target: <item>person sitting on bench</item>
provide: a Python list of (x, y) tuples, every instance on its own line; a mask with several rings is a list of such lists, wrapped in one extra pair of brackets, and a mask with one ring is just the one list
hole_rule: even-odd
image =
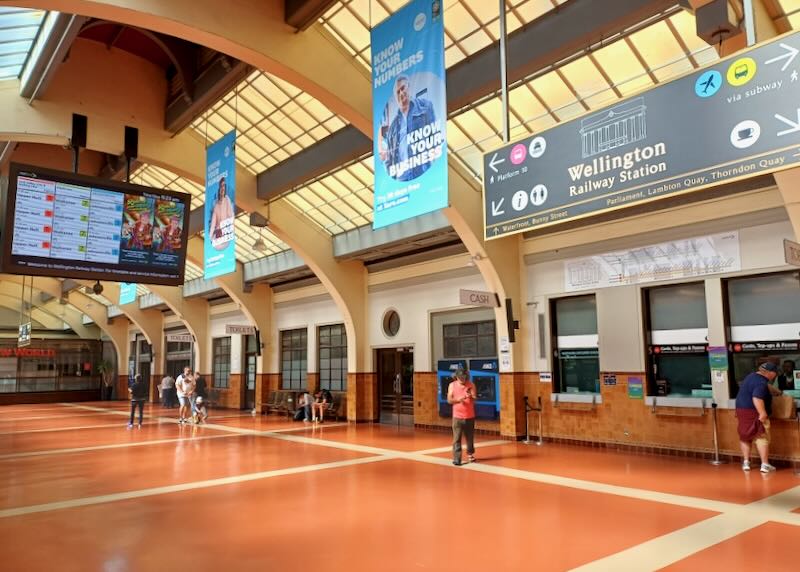
[(325, 389), (320, 389), (315, 395), (315, 403), (312, 404), (312, 420), (322, 423), (324, 420), (324, 413), (329, 404), (333, 402), (333, 397), (329, 390)]

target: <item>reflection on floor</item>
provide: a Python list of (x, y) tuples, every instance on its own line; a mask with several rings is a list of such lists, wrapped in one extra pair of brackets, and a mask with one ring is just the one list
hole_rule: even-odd
[(216, 411), (207, 426), (178, 426), (175, 411), (148, 405), (142, 429), (126, 429), (128, 405), (121, 402), (0, 407), (0, 545), (4, 546), (2, 570), (148, 571), (175, 570), (434, 570), (673, 570), (796, 570), (800, 537), (800, 480), (790, 468), (768, 475), (742, 472), (737, 464), (714, 468), (701, 460), (648, 456), (550, 444), (538, 447), (481, 437), (477, 462), (458, 467), (451, 465), (448, 434), (385, 426), (338, 423), (315, 425), (233, 411)]

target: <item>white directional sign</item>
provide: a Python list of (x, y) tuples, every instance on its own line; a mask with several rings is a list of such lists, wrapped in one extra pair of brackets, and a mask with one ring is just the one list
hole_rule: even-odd
[(718, 62), (709, 67), (577, 119), (487, 153), (484, 158), (485, 237), (492, 238), (553, 225), (791, 167), (800, 163), (800, 33), (795, 33)]

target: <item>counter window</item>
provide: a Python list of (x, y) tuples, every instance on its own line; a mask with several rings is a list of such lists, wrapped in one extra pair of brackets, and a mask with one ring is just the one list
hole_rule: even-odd
[(712, 397), (712, 390), (707, 341), (708, 331), (704, 283), (695, 283), (651, 288), (644, 291), (644, 306), (648, 344), (647, 348), (649, 364), (648, 377), (648, 394), (678, 397)]
[(595, 295), (590, 295), (551, 300), (551, 308), (554, 357), (556, 365), (554, 369), (554, 385), (560, 392), (573, 393), (599, 393), (599, 363), (596, 300)]
[(794, 374), (800, 363), (800, 272), (783, 272), (772, 274), (726, 280), (725, 286), (732, 368), (729, 377), (731, 397), (738, 393), (739, 384), (746, 375), (756, 369), (761, 362), (769, 360), (777, 364), (782, 371), (774, 383), (783, 390), (800, 391), (800, 382), (795, 382), (800, 373)]

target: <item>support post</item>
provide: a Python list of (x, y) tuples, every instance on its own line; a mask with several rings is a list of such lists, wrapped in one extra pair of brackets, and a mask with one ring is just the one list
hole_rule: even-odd
[(710, 461), (711, 465), (717, 466), (728, 463), (726, 462), (728, 461), (720, 459), (719, 448), (718, 434), (717, 413), (717, 408), (718, 406), (716, 402), (712, 402), (711, 406), (712, 408), (713, 437), (714, 449), (714, 459)]
[(508, 101), (507, 57), (507, 40), (506, 11), (505, 0), (499, 0), (499, 30), (500, 36), (499, 40), (500, 56), (501, 101), (502, 113), (502, 141), (507, 144), (510, 140), (509, 114)]
[(755, 45), (756, 41), (756, 26), (754, 9), (752, 0), (743, 0), (743, 15), (746, 37), (747, 46), (749, 47)]

